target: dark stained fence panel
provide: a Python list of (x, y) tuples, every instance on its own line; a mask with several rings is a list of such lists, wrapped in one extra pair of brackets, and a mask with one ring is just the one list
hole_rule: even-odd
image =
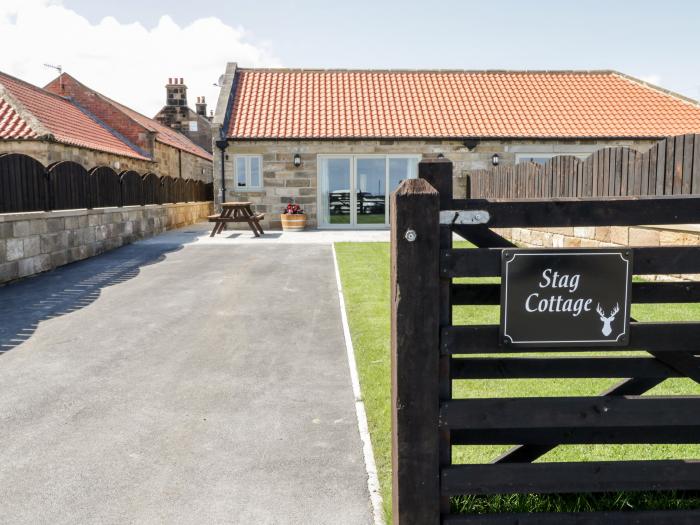
[(150, 173), (143, 176), (143, 204), (161, 204), (161, 180), (155, 173)]
[(120, 178), (121, 186), (122, 206), (139, 205), (143, 205), (143, 181), (141, 176), (138, 172), (132, 171), (126, 171), (121, 173)]
[(174, 202), (174, 189), (175, 179), (169, 176), (165, 176), (161, 178), (161, 196), (162, 194), (161, 201), (163, 203), (170, 203)]
[[(661, 323), (650, 322), (646, 323), (632, 322), (630, 326), (630, 341), (628, 349), (633, 350), (660, 352), (692, 352), (697, 350), (697, 342), (696, 337), (700, 330), (700, 323), (689, 322)], [(441, 349), (442, 353), (461, 354), (500, 353), (505, 352), (499, 345), (499, 325), (455, 325), (441, 329)], [(549, 347), (547, 352), (587, 352), (595, 350), (601, 352), (609, 352), (616, 349), (609, 347)], [(512, 353), (533, 351), (531, 349), (520, 347), (510, 347), (507, 351)]]
[(175, 189), (172, 203), (180, 203), (185, 202), (185, 180), (181, 178), (176, 178), (174, 185)]
[[(634, 275), (651, 275), (667, 273), (674, 274), (689, 274), (700, 273), (700, 246), (676, 247), (669, 247), (629, 248), (634, 255), (633, 270)], [(499, 277), (501, 273), (501, 248), (479, 248), (477, 249), (457, 249), (441, 251), (441, 273), (446, 277)]]
[(443, 403), (441, 407), (440, 426), (452, 430), (453, 444), (501, 444), (524, 443), (537, 445), (633, 443), (666, 444), (697, 443), (700, 426), (697, 416), (700, 405), (700, 398), (662, 398), (631, 396), (597, 396), (593, 397), (460, 399)]
[(28, 155), (11, 153), (0, 155), (0, 213), (11, 213), (33, 211), (42, 211), (48, 209), (47, 182), (46, 170), (42, 164)]
[[(655, 378), (683, 377), (682, 373), (654, 358), (646, 357), (566, 357), (560, 358), (552, 357), (540, 358), (515, 357), (499, 358), (453, 358), (451, 366), (452, 379), (500, 379), (523, 378), (531, 379), (542, 378), (626, 378), (630, 377)], [(695, 365), (700, 367), (700, 362), (694, 357)]]
[(160, 178), (152, 172), (143, 176), (134, 171), (126, 171), (119, 174), (108, 166), (97, 166), (88, 171), (79, 164), (69, 161), (56, 162), (47, 169), (35, 159), (27, 155), (14, 153), (0, 154), (0, 213), (10, 213), (53, 210), (111, 207), (118, 207), (123, 205), (158, 204), (169, 202), (193, 202), (213, 200), (213, 184), (191, 179)]
[(102, 166), (91, 169), (88, 173), (88, 185), (90, 197), (89, 200), (91, 208), (116, 207), (121, 206), (121, 188), (119, 174), (110, 167), (106, 166)]
[(194, 181), (190, 179), (186, 179), (184, 189), (184, 195), (183, 202), (190, 202), (194, 201)]
[(624, 461), (564, 463), (477, 465), (458, 465), (443, 470), (441, 478), (441, 487), (443, 494), (454, 495), (465, 493), (483, 494), (518, 493), (559, 493), (664, 490), (700, 490), (700, 463), (692, 461), (669, 461)]
[(79, 164), (69, 161), (61, 161), (50, 166), (47, 171), (48, 175), (48, 188), (50, 209), (55, 210), (88, 208), (90, 204), (88, 181), (88, 172)]
[[(479, 199), (453, 200), (454, 209), (489, 211), (490, 219), (487, 224), (488, 228), (533, 227), (539, 226), (554, 227), (583, 226), (612, 226), (650, 224), (688, 224), (697, 219), (696, 212), (700, 203), (700, 195), (678, 196), (666, 199), (656, 199), (648, 197), (627, 197), (606, 199), (596, 198), (589, 199), (565, 198), (553, 200), (505, 200), (499, 201)], [(658, 206), (662, 209), (652, 209)]]

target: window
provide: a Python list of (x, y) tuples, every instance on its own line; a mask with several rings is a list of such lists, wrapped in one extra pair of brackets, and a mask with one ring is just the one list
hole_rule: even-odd
[(255, 155), (236, 155), (234, 158), (236, 190), (257, 189), (262, 188), (262, 175), (261, 171), (262, 161), (262, 157)]

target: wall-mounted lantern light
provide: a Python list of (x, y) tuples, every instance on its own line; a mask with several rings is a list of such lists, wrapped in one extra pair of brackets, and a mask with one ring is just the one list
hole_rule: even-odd
[(491, 159), (492, 161), (492, 165), (494, 166), (498, 166), (500, 161), (500, 158), (498, 154), (494, 154)]
[(299, 168), (300, 167), (302, 163), (300, 154), (298, 153), (297, 153), (294, 155), (293, 162), (295, 168)]

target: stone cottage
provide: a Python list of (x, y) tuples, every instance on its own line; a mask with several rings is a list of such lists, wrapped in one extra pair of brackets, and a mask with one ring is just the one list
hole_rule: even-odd
[(216, 200), (251, 200), (258, 211), (266, 213), (266, 228), (279, 228), (279, 211), (292, 200), (306, 208), (311, 228), (376, 228), (388, 225), (388, 196), (404, 178), (415, 177), (420, 158), (445, 155), (454, 162), (455, 195), (464, 197), (466, 171), (488, 167), (496, 163), (511, 164), (527, 158), (540, 163), (553, 156), (567, 154), (582, 157), (605, 146), (629, 146), (643, 151), (661, 137), (700, 130), (700, 106), (694, 101), (615, 71), (445, 71), (249, 69), (228, 63), (214, 118), (214, 192)]
[(77, 162), (87, 169), (100, 165), (110, 166), (118, 171), (133, 170), (143, 173), (151, 172), (161, 176), (189, 178), (212, 182), (212, 155), (183, 135), (87, 87), (68, 74), (63, 73), (43, 89), (6, 74), (0, 72), (0, 153), (22, 153), (32, 156), (45, 165), (66, 160)]
[(156, 115), (154, 119), (162, 124), (171, 128), (183, 134), (196, 144), (209, 152), (212, 152), (211, 117), (207, 115), (207, 104), (204, 96), (197, 97), (195, 106), (196, 110), (192, 110), (188, 105), (187, 94), (187, 88), (183, 78), (169, 78), (166, 87), (166, 104)]

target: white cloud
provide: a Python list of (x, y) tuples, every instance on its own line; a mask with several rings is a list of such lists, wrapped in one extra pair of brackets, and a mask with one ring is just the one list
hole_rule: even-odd
[(205, 95), (210, 109), (214, 109), (219, 89), (213, 85), (223, 72), (227, 61), (234, 61), (243, 66), (278, 66), (278, 61), (267, 47), (250, 42), (249, 35), (240, 27), (234, 28), (213, 17), (199, 19), (182, 28), (166, 15), (162, 16), (156, 26), (149, 29), (138, 23), (122, 24), (112, 17), (106, 17), (97, 24), (91, 24), (86, 18), (54, 1), (48, 0), (0, 0), (0, 70), (38, 85), (43, 86), (56, 76), (56, 71), (44, 67), (44, 63), (57, 64), (80, 81), (102, 93), (149, 116), (153, 116), (164, 104), (165, 96), (164, 86), (169, 77), (183, 77), (188, 87), (188, 103), (193, 108), (197, 96)]

